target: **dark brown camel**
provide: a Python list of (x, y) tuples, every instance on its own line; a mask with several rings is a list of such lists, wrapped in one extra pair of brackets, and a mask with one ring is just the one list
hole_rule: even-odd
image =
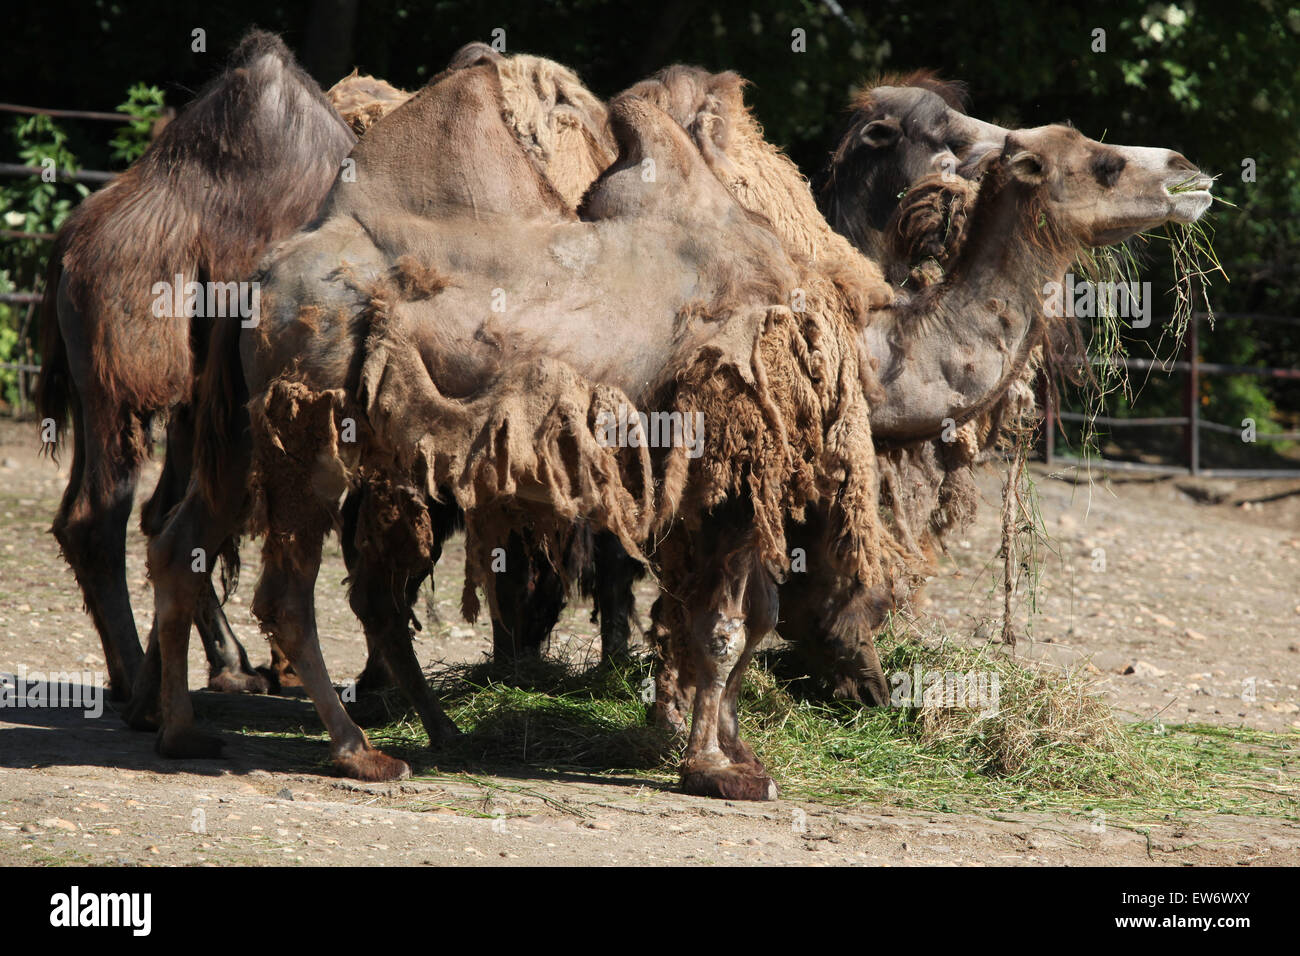
[[(945, 258), (958, 244), (965, 203), (973, 194), (962, 185), (971, 173), (962, 168), (967, 159), (1000, 147), (1008, 131), (965, 114), (966, 94), (961, 84), (941, 80), (927, 71), (880, 79), (854, 98), (850, 119), (815, 187), (819, 206), (830, 225), (865, 255), (881, 263), (891, 283), (901, 284), (913, 264), (925, 257)], [(902, 235), (887, 236), (892, 222), (895, 232), (901, 223), (895, 215), (901, 197), (928, 176), (947, 186), (946, 194), (936, 205), (937, 212), (946, 213), (937, 231), (932, 222), (920, 229), (914, 220), (903, 220)], [(897, 255), (903, 251), (912, 262)]]
[[(255, 30), (243, 39), (224, 70), (162, 133), (135, 165), (79, 206), (58, 234), (49, 266), (43, 316), (44, 368), (37, 392), (41, 418), (62, 425), (70, 412), (73, 426), (73, 457), (70, 479), (52, 529), (81, 587), (104, 648), (114, 699), (126, 699), (143, 660), (125, 578), (125, 535), (140, 465), (151, 452), (150, 423), (170, 410), (166, 456), (161, 480), (142, 513), (143, 531), (152, 537), (184, 494), (191, 472), (194, 382), (214, 327), (256, 319), (243, 313), (253, 300), (247, 289), (214, 285), (245, 280), (267, 245), (295, 231), (315, 213), (355, 139), (278, 37)], [(268, 681), (253, 670), (226, 622), (209, 576), (216, 553), (191, 557), (204, 571), (196, 619), (211, 666), (210, 686), (224, 690), (266, 691)], [(163, 290), (179, 282), (218, 292), (199, 297), (201, 315), (166, 307), (185, 289)], [(232, 289), (245, 297), (217, 303), (228, 317), (214, 317), (207, 308)]]

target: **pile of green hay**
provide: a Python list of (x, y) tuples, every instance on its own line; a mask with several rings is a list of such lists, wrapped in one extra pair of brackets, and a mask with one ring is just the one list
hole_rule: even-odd
[[(1300, 736), (1215, 728), (1125, 723), (1095, 694), (1084, 671), (1065, 672), (1016, 658), (1002, 645), (977, 646), (933, 633), (920, 636), (913, 631), (900, 638), (887, 631), (879, 643), (884, 669), (902, 695), (901, 676), (945, 672), (983, 675), (985, 688), (998, 687), (996, 708), (986, 700), (967, 707), (934, 706), (914, 696), (923, 705), (870, 708), (806, 697), (790, 656), (780, 649), (760, 656), (750, 668), (742, 698), (742, 732), (789, 797), (821, 799), (843, 805), (883, 804), (937, 810), (1065, 809), (1083, 813), (1099, 807), (1140, 817), (1187, 810), (1296, 816), (1296, 760)], [(646, 703), (653, 663), (643, 656), (619, 665), (580, 670), (547, 660), (503, 671), (488, 664), (442, 667), (433, 682), (465, 736), (452, 749), (429, 753), (420, 723), (409, 715), (370, 731), (373, 743), (414, 762), (418, 772), (487, 774), (520, 770), (635, 775), (662, 782), (674, 781), (682, 743), (650, 725)]]

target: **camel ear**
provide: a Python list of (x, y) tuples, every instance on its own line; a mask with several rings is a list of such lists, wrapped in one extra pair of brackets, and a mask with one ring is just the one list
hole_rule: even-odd
[(1046, 166), (1041, 156), (1027, 150), (1022, 150), (1012, 157), (1009, 164), (1010, 170), (1015, 177), (1023, 182), (1034, 185), (1042, 183), (1046, 177)]
[(901, 127), (898, 121), (892, 117), (871, 121), (861, 131), (859, 136), (863, 143), (874, 148), (883, 148), (891, 145), (897, 141), (901, 135)]

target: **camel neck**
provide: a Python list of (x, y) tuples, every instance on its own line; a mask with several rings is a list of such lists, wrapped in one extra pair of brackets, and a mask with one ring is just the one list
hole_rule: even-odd
[(951, 423), (965, 423), (996, 402), (1028, 357), (1042, 325), (1042, 291), (1045, 282), (1059, 279), (1071, 256), (1057, 226), (1037, 200), (1032, 187), (993, 174), (983, 183), (964, 246), (945, 281), (891, 308), (866, 333), (867, 348), (880, 366), (880, 380), (888, 400), (872, 413), (873, 428), (880, 440), (899, 444), (935, 437)]

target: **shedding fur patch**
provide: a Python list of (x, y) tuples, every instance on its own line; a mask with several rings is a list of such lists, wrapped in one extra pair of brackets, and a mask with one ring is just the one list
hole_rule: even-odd
[(936, 174), (919, 181), (905, 194), (885, 230), (885, 259), (889, 269), (887, 277), (894, 284), (908, 284), (915, 288), (933, 284), (941, 278), (964, 242), (971, 210), (978, 192), (977, 183), (959, 177)]
[(495, 610), (494, 576), (491, 572), (491, 549), (503, 545), (511, 528), (527, 523), (548, 554), (560, 554), (573, 522), (581, 517), (615, 534), (631, 556), (644, 560), (641, 547), (648, 537), (654, 512), (650, 449), (609, 447), (600, 442), (598, 420), (632, 404), (620, 390), (587, 381), (562, 362), (542, 357), (527, 358), (502, 373), (475, 395), (464, 399), (444, 396), (430, 376), (403, 325), (399, 303), (410, 298), (390, 281), (384, 288), (372, 290), (363, 317), (367, 330), (357, 398), (375, 435), (367, 448), (367, 459), (408, 478), (437, 500), (450, 493), (465, 513), (468, 553), (462, 611), (472, 619), (479, 609), (474, 587), (482, 587)]
[(328, 100), (357, 137), (363, 136), (375, 123), (410, 99), (413, 94), (398, 88), (379, 78), (360, 74), (356, 69), (349, 75), (338, 82), (325, 93)]
[(519, 142), (571, 208), (576, 208), (587, 188), (616, 157), (605, 105), (583, 86), (576, 74), (565, 66), (540, 57), (520, 54), (493, 60), (501, 83), (502, 117)]

